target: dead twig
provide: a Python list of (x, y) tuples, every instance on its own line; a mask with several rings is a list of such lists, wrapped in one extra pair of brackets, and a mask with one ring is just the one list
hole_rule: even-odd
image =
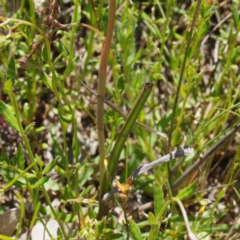
[(208, 151), (201, 157), (195, 162), (194, 161), (193, 165), (186, 170), (173, 184), (172, 187), (173, 191), (175, 191), (183, 181), (194, 173), (209, 157), (210, 156), (216, 152), (223, 144), (233, 136), (236, 132), (240, 130), (240, 125), (239, 123), (220, 140)]

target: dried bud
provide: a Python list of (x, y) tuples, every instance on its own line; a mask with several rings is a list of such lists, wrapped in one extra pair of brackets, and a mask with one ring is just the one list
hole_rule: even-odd
[(65, 27), (65, 25), (60, 23), (56, 20), (54, 20), (54, 27), (57, 28), (61, 28)]
[(21, 58), (18, 60), (19, 64), (22, 69), (27, 69), (28, 67), (27, 60), (28, 59), (24, 57), (22, 58)]

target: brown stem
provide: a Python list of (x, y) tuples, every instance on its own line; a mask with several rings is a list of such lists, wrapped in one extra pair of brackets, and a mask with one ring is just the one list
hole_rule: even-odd
[[(99, 75), (98, 90), (97, 88), (98, 94), (98, 95), (104, 97), (105, 93), (106, 78), (107, 72), (107, 68), (108, 58), (110, 50), (113, 33), (115, 16), (116, 8), (116, 0), (111, 0), (110, 2), (108, 23), (106, 37), (103, 42), (102, 45), (101, 61), (100, 62)], [(104, 142), (105, 144), (104, 127), (104, 103), (102, 100), (98, 99), (97, 108), (97, 120), (98, 138), (99, 142), (100, 162), (99, 166), (100, 170), (100, 192), (99, 197), (101, 198), (102, 194), (103, 182), (105, 171), (104, 158), (105, 160), (105, 149)]]

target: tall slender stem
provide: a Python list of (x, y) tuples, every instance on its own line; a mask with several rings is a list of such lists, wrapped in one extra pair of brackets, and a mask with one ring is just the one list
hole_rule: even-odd
[[(178, 101), (180, 91), (180, 87), (181, 87), (185, 71), (186, 61), (187, 63), (188, 54), (191, 42), (192, 33), (196, 23), (197, 18), (200, 8), (201, 4), (201, 0), (198, 0), (197, 3), (192, 22), (189, 32), (188, 40), (187, 41), (187, 45), (185, 51), (183, 63), (182, 63), (180, 75), (178, 84), (177, 89), (175, 100), (173, 108), (173, 112), (171, 121), (171, 125), (169, 135), (168, 147), (168, 151), (170, 152), (172, 136), (173, 129), (176, 112)], [(169, 181), (171, 185), (170, 165), (168, 164)]]
[[(99, 77), (98, 87), (97, 91), (99, 96), (104, 97), (105, 93), (106, 80), (107, 72), (107, 68), (108, 58), (110, 50), (112, 39), (114, 26), (116, 7), (116, 0), (112, 0), (110, 1), (109, 10), (109, 14), (107, 30), (106, 37), (103, 42), (102, 45), (101, 62), (100, 60)], [(104, 183), (103, 182), (105, 171), (104, 161), (105, 157), (105, 149), (104, 142), (105, 144), (104, 127), (104, 103), (102, 100), (98, 99), (97, 108), (97, 121), (98, 137), (99, 143), (100, 161), (99, 165), (100, 173), (100, 192), (99, 196), (101, 197), (102, 195), (102, 191)]]

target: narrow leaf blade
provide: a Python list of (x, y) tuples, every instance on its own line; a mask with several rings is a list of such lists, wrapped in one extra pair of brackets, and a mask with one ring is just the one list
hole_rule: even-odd
[(10, 126), (14, 129), (19, 132), (19, 129), (17, 121), (14, 115), (10, 109), (10, 107), (2, 101), (0, 99), (0, 113), (4, 119), (9, 125)]
[(157, 225), (158, 224), (158, 220), (157, 222), (156, 218), (152, 212), (149, 212), (148, 217), (148, 221), (150, 225)]
[(12, 162), (13, 160), (13, 165), (20, 167), (18, 168), (22, 170), (24, 169), (25, 162), (23, 148), (21, 144), (19, 144), (16, 154), (14, 156)]
[(131, 221), (130, 219), (129, 224), (130, 233), (133, 239), (138, 240), (142, 240), (142, 237), (141, 232), (137, 224), (132, 220)]
[(6, 76), (7, 74), (7, 79), (10, 79), (14, 85), (16, 77), (15, 74), (15, 61), (13, 56), (11, 56), (8, 62), (7, 71)]
[(156, 183), (154, 189), (154, 212), (156, 216), (159, 214), (164, 204), (164, 196), (161, 185), (157, 182)]
[(56, 165), (59, 159), (59, 157), (56, 157), (56, 158), (52, 160), (49, 164), (46, 165), (42, 173), (44, 174), (42, 175), (44, 175), (50, 172)]
[(232, 16), (236, 29), (238, 27), (239, 21), (239, 15), (237, 7), (236, 7), (234, 3), (232, 6)]
[(35, 189), (41, 186), (49, 180), (50, 176), (45, 176), (47, 177), (44, 177), (39, 180), (33, 185), (33, 189)]
[(177, 198), (180, 198), (178, 199), (183, 200), (189, 198), (195, 193), (197, 186), (196, 182), (195, 182), (191, 184), (190, 185), (183, 189), (178, 193)]

